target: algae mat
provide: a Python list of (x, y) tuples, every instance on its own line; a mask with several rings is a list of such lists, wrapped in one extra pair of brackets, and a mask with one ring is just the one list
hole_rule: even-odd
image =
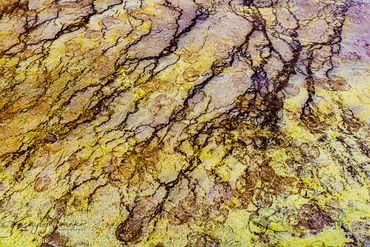
[(237, 247), (262, 246), (311, 247), (322, 246), (345, 247), (370, 246), (369, 158), (370, 80), (370, 2), (365, 0), (37, 0), (0, 0), (0, 247), (121, 246), (186, 247)]

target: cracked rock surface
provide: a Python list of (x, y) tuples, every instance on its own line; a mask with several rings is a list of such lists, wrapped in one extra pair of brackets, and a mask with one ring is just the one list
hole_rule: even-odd
[(185, 247), (248, 246), (324, 246), (353, 247), (370, 245), (370, 199), (369, 195), (370, 155), (370, 2), (365, 0), (78, 0), (0, 0), (0, 246), (10, 247), (121, 246)]

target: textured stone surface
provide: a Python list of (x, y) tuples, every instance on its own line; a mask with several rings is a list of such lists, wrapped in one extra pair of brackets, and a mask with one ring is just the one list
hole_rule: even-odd
[(0, 246), (158, 246), (364, 246), (370, 244), (369, 168), (370, 68), (370, 4), (365, 0), (110, 0), (0, 0)]

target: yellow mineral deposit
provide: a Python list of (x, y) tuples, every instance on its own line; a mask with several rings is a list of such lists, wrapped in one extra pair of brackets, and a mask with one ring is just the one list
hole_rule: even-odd
[(370, 2), (364, 0), (134, 0), (0, 0), (0, 247), (131, 246), (164, 247), (247, 247), (252, 246), (319, 247), (323, 246), (344, 247), (370, 246), (369, 160), (370, 80)]

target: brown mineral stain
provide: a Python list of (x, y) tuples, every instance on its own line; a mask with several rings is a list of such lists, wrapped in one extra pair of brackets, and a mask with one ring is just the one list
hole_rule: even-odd
[(142, 233), (142, 221), (129, 218), (129, 219), (120, 224), (118, 226), (115, 233), (116, 237), (119, 241), (126, 242), (134, 242), (138, 240), (141, 237)]
[(107, 16), (109, 17), (105, 17), (102, 21), (103, 26), (106, 28), (107, 28), (120, 22), (119, 21), (119, 20), (111, 16)]
[(84, 36), (85, 38), (90, 39), (96, 39), (100, 37), (101, 37), (101, 33), (99, 31), (95, 31), (89, 30), (88, 32), (87, 30)]
[(334, 76), (330, 78), (315, 78), (315, 81), (318, 85), (327, 90), (334, 91), (347, 91), (352, 87), (346, 82), (345, 78), (338, 76)]
[(185, 80), (185, 81), (189, 82), (193, 82), (197, 80), (199, 76), (199, 72), (195, 69), (191, 67), (189, 68), (188, 68), (184, 71), (182, 75)]
[(38, 192), (42, 192), (48, 189), (48, 187), (51, 182), (51, 180), (49, 176), (41, 176), (43, 177), (38, 177), (34, 182), (34, 190)]
[(49, 234), (45, 237), (45, 242), (46, 240), (47, 244), (55, 247), (63, 247), (67, 246), (68, 241), (69, 241), (68, 237), (67, 237), (56, 231), (53, 232)]
[(333, 225), (334, 223), (333, 219), (318, 206), (315, 204), (306, 204), (300, 209), (299, 216), (300, 217), (299, 224), (304, 227), (314, 232), (318, 232), (322, 231), (324, 227)]
[(192, 246), (201, 247), (216, 247), (220, 246), (220, 242), (219, 240), (214, 238), (207, 234), (196, 234), (198, 235), (194, 235), (190, 236), (189, 240), (186, 246), (187, 247), (194, 247)]
[(67, 204), (65, 200), (62, 200), (57, 202), (54, 208), (55, 210), (54, 216), (55, 218), (59, 218), (63, 215), (64, 215), (65, 212), (67, 208)]
[(81, 197), (81, 198), (79, 197), (75, 197), (73, 200), (72, 204), (75, 209), (79, 211), (83, 211), (84, 210), (86, 205), (86, 201), (85, 199)]
[(55, 247), (55, 246), (47, 243), (43, 243), (38, 247)]

